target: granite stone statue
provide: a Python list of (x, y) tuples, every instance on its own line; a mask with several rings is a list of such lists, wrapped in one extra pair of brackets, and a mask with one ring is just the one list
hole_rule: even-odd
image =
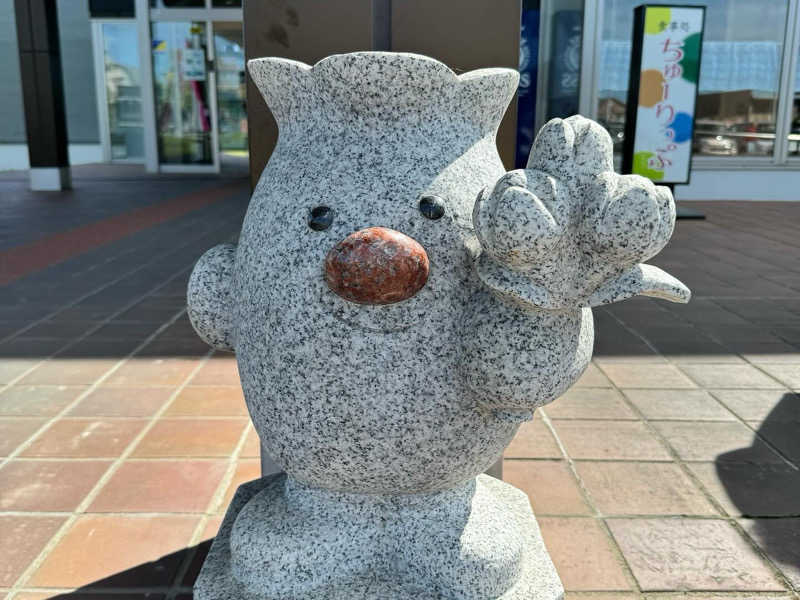
[(496, 130), (517, 85), (518, 73), (507, 69), (483, 69), (458, 75), (437, 60), (414, 54), (363, 52), (328, 57), (313, 66), (281, 58), (252, 59), (247, 67), (279, 125), (279, 142), (254, 192), (237, 245), (219, 245), (200, 257), (188, 284), (189, 315), (198, 334), (215, 348), (235, 351), (249, 413), (265, 449), (285, 473), (245, 484), (237, 492), (195, 587), (199, 600), (334, 598), (556, 599), (563, 591), (524, 493), (481, 473), (494, 463), (533, 410), (557, 398), (582, 374), (590, 359), (593, 341), (592, 307), (640, 294), (687, 302), (689, 289), (658, 268), (640, 263), (657, 254), (671, 236), (675, 215), (671, 192), (640, 177), (614, 174), (611, 138), (601, 126), (580, 116), (552, 120), (538, 133), (527, 168), (506, 173), (495, 146)]

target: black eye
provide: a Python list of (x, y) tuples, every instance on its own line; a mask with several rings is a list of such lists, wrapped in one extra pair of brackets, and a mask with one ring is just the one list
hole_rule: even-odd
[(436, 220), (442, 217), (445, 211), (444, 205), (444, 201), (441, 197), (432, 195), (430, 196), (425, 196), (420, 199), (419, 205), (419, 209), (423, 216), (432, 220)]
[(316, 231), (321, 231), (329, 228), (333, 220), (333, 210), (326, 206), (318, 206), (311, 210), (308, 217), (308, 224), (310, 228)]

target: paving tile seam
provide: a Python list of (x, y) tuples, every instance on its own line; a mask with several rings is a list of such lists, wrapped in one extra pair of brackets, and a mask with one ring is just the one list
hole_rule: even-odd
[[(623, 391), (630, 388), (619, 388), (614, 385), (612, 380), (612, 385), (619, 391), (623, 398), (623, 400), (634, 413), (638, 415), (647, 429), (659, 442), (672, 458), (672, 462), (679, 466), (681, 470), (700, 490), (705, 497), (719, 514), (725, 516), (729, 516), (722, 506), (705, 487), (690, 469), (685, 466), (684, 461), (666, 438), (658, 429), (654, 427), (650, 421), (639, 408)], [(597, 367), (607, 375), (600, 365)], [(699, 462), (709, 462), (707, 461), (696, 461)]]
[[(147, 512), (137, 511), (97, 511), (87, 510), (76, 516), (90, 515), (94, 516), (111, 517), (140, 518), (145, 519), (162, 516), (177, 516), (196, 517), (203, 515), (214, 516), (213, 514), (209, 515), (205, 510), (197, 511), (151, 511)], [(69, 517), (77, 514), (73, 511), (44, 511), (27, 510), (23, 511), (0, 511), (0, 517), (22, 517), (26, 516), (41, 517)]]
[[(709, 393), (715, 401), (731, 414), (737, 420), (733, 421), (722, 421), (725, 422), (737, 422), (743, 425), (753, 433), (755, 439), (759, 439), (763, 443), (787, 465), (798, 471), (798, 466), (782, 451), (763, 435), (749, 422), (743, 419), (724, 402), (715, 395), (709, 390), (744, 389), (742, 388), (716, 388), (701, 388)], [(658, 422), (663, 420), (652, 419), (651, 422)], [(768, 388), (767, 391), (774, 391), (776, 388)], [(746, 388), (745, 391), (759, 391)], [(689, 462), (698, 462), (696, 461), (686, 461)], [(689, 374), (684, 373), (687, 377)]]
[[(16, 388), (51, 388), (56, 389), (77, 387), (78, 388), (86, 386), (90, 384), (65, 384), (34, 383), (30, 384), (7, 384)], [(147, 389), (154, 388), (165, 389), (174, 387), (173, 385), (156, 383), (150, 384), (138, 384), (133, 383), (129, 384), (106, 384), (102, 388), (136, 388)], [(239, 390), (240, 386), (229, 384), (196, 384), (190, 383), (187, 388), (192, 389), (219, 388), (234, 389)], [(174, 309), (179, 310), (183, 307)]]
[(638, 592), (642, 591), (639, 584), (635, 577), (631, 567), (605, 521), (600, 517), (600, 513), (587, 487), (578, 473), (573, 460), (569, 455), (552, 422), (544, 410), (540, 409), (543, 422), (549, 431), (560, 451), (584, 501), (592, 512), (592, 515), (587, 516), (600, 524), (608, 544), (615, 559), (621, 567), (630, 587)]
[[(753, 432), (755, 436), (768, 446), (773, 452), (789, 465), (795, 468), (798, 468), (788, 457), (749, 424), (743, 420), (718, 398), (709, 392), (712, 396), (723, 408), (729, 412), (740, 422)], [(679, 389), (677, 388), (637, 388), (632, 386), (620, 387), (616, 385), (601, 364), (595, 364), (610, 381), (614, 389), (622, 393), (627, 403), (632, 407), (630, 399), (624, 394), (624, 390), (629, 389)], [(717, 385), (712, 388), (707, 388), (694, 378), (685, 368), (681, 368), (681, 364), (674, 367), (691, 381), (696, 384), (698, 388), (707, 391), (710, 389), (744, 389), (740, 386), (728, 388), (721, 388)], [(777, 389), (781, 389), (789, 391), (789, 389), (772, 376), (748, 361), (744, 357), (740, 357), (749, 364), (777, 383), (779, 387), (771, 388), (744, 388), (749, 390), (766, 389), (770, 390)], [(609, 312), (611, 316), (631, 333), (635, 335), (640, 335), (636, 331), (631, 328), (615, 315)], [(635, 412), (643, 418), (648, 429), (654, 430), (654, 428), (649, 424), (651, 420), (646, 418), (644, 414), (636, 407)], [(667, 445), (668, 451), (672, 453), (672, 448), (666, 439), (660, 433), (656, 432), (657, 438)], [(721, 306), (718, 305), (721, 310), (728, 310)], [(683, 471), (689, 471), (683, 467)], [(715, 338), (709, 334), (709, 337)], [(653, 419), (652, 421), (661, 421)]]
[[(164, 330), (180, 318), (186, 309), (180, 310), (131, 351), (127, 356), (121, 358), (111, 367), (100, 376), (80, 394), (60, 411), (49, 419), (25, 441), (6, 457), (0, 460), (0, 468), (18, 456), (31, 445), (33, 441), (54, 423), (65, 415), (96, 389), (114, 372), (120, 368), (130, 358), (135, 355), (137, 351), (143, 348)], [(12, 386), (23, 377), (73, 345), (79, 342), (84, 337), (81, 337), (61, 349), (46, 359), (38, 363), (20, 375), (4, 386), (0, 387), (0, 393)], [(162, 287), (188, 269), (182, 269), (156, 287)], [(138, 297), (119, 311), (124, 311), (131, 305), (135, 304), (142, 297)], [(113, 314), (108, 318), (113, 319)]]
[[(4, 458), (0, 460), (0, 469), (11, 461), (17, 459), (21, 453), (28, 449), (35, 440), (52, 426), (57, 421), (63, 417), (99, 387), (109, 377), (123, 365), (134, 353), (136, 349), (127, 356), (123, 357), (101, 375), (80, 394), (60, 411), (44, 422), (40, 428), (35, 431), (22, 443)], [(173, 321), (180, 317), (184, 311), (182, 310), (176, 314), (174, 318), (161, 326), (165, 329)], [(150, 342), (151, 338), (149, 338), (140, 344), (137, 348), (144, 347)], [(152, 337), (154, 338), (160, 333), (161, 327), (153, 333)]]
[[(177, 456), (132, 457), (127, 459), (128, 462), (140, 462), (144, 463), (161, 462), (180, 462), (189, 459), (200, 462), (223, 462), (228, 459), (218, 456), (175, 455)], [(45, 463), (50, 462), (111, 462), (117, 459), (119, 455), (109, 457), (58, 457), (54, 456), (50, 457), (18, 457), (13, 459), (14, 462)]]
[[(127, 594), (133, 594), (142, 595), (151, 593), (166, 594), (173, 588), (166, 586), (121, 587), (111, 587), (99, 586), (88, 589), (80, 588), (50, 587), (40, 587), (27, 587), (13, 590), (13, 594), (26, 593), (37, 593), (60, 594), (76, 592), (88, 595), (110, 595), (112, 599), (118, 595)], [(177, 593), (191, 593), (193, 588), (184, 586)], [(10, 594), (7, 598), (13, 598)]]
[(232, 196), (234, 188), (241, 189), (242, 184), (227, 184), (189, 192), (141, 207), (47, 235), (39, 239), (0, 251), (0, 263), (8, 264), (9, 268), (0, 269), (0, 283), (7, 284), (79, 255), (180, 217)]
[[(615, 422), (625, 421), (630, 422), (641, 422), (640, 418), (634, 417), (604, 418), (594, 417), (582, 417), (549, 417), (554, 421), (587, 421), (600, 422), (604, 421)], [(691, 422), (714, 423), (732, 423), (732, 419), (695, 418), (659, 418), (650, 420), (661, 422), (675, 422), (682, 423)], [(648, 390), (653, 390), (657, 388), (644, 388)], [(673, 392), (674, 389), (668, 390)], [(683, 390), (674, 390), (677, 391), (685, 391)], [(629, 389), (636, 389), (634, 388), (626, 388)]]
[(606, 315), (607, 314), (627, 331), (628, 333), (642, 341), (654, 354), (661, 356), (660, 352), (653, 345), (650, 341), (645, 338), (637, 331), (633, 329), (613, 312), (611, 311), (606, 311)]
[[(97, 420), (116, 422), (144, 421), (150, 418), (147, 416), (133, 416), (133, 417), (113, 415), (82, 416), (66, 415), (58, 420), (67, 422), (74, 421), (99, 421)], [(195, 416), (185, 415), (178, 416), (165, 416), (162, 420), (169, 421), (207, 421), (211, 422), (222, 421), (242, 421), (248, 419), (246, 415)], [(36, 420), (47, 417), (47, 415), (40, 416), (0, 415), (1, 418), (11, 420)], [(126, 385), (124, 389), (130, 389)], [(105, 386), (106, 389), (112, 386)]]
[[(210, 499), (204, 513), (208, 516), (216, 515), (221, 508), (226, 508), (221, 506), (228, 488), (232, 482), (236, 470), (238, 466), (238, 462), (241, 458), (241, 454), (249, 434), (249, 428), (245, 427), (233, 451), (230, 455), (228, 461), (228, 467), (219, 484), (215, 492)], [(192, 543), (196, 543), (200, 540), (194, 537), (199, 536), (202, 531), (199, 524), (198, 529), (193, 536)], [(204, 519), (203, 526), (205, 526), (206, 519)], [(255, 459), (259, 460), (260, 457)]]
[[(791, 591), (800, 596), (800, 586), (795, 587), (787, 574), (786, 576), (776, 562), (763, 550), (756, 540), (741, 524), (738, 518), (732, 518), (730, 521), (731, 525), (742, 535), (769, 566), (777, 576), (779, 582), (789, 591)], [(776, 517), (779, 518), (786, 518), (784, 517)]]
[[(780, 380), (774, 375), (765, 370), (764, 363), (758, 362), (752, 362), (748, 361), (752, 366), (763, 374), (769, 377), (774, 380), (784, 389), (791, 389), (789, 385)], [(724, 387), (719, 389), (725, 389)], [(796, 364), (794, 363), (788, 363), (791, 364)]]
[[(638, 337), (645, 342), (647, 346), (653, 350), (657, 355), (662, 357), (672, 364), (695, 384), (702, 388), (700, 385), (679, 366), (686, 361), (672, 361), (658, 350), (656, 345), (639, 332), (613, 312), (609, 312), (612, 318), (620, 324), (630, 333)], [(695, 322), (686, 322), (690, 329), (707, 337), (721, 346), (728, 348), (725, 343), (711, 333), (701, 328)], [(679, 314), (660, 304), (658, 306), (659, 310), (675, 315)], [(738, 316), (724, 307), (715, 303), (720, 309), (733, 315)], [(646, 388), (638, 388), (631, 386), (626, 386), (627, 389), (648, 389)], [(675, 389), (673, 388), (649, 388), (652, 389)], [(744, 360), (739, 354), (735, 354)]]
[[(716, 511), (726, 520), (768, 567), (776, 579), (786, 590), (795, 591), (789, 578), (755, 541), (737, 521), (735, 517), (729, 514), (694, 473), (688, 467), (668, 441), (651, 423), (638, 407), (614, 384), (613, 380), (609, 379), (613, 386), (618, 392), (622, 393), (623, 399), (634, 413), (640, 415), (646, 427), (656, 438), (672, 457), (680, 469), (699, 490)], [(607, 373), (599, 366), (597, 367), (608, 377)], [(618, 543), (611, 533), (609, 527), (609, 532), (614, 540)]]
[[(147, 292), (136, 297), (131, 301), (98, 323), (96, 328), (88, 330), (82, 335), (74, 339), (18, 375), (6, 384), (0, 384), (0, 392), (15, 384), (48, 360), (56, 356), (87, 338), (95, 331), (112, 321), (114, 317), (133, 307), (139, 302), (148, 297), (154, 291), (163, 287), (190, 269), (192, 265), (190, 264), (175, 273), (160, 284)], [(58, 314), (74, 306), (89, 297), (117, 283), (132, 274), (152, 264), (164, 260), (164, 255), (152, 259), (106, 284), (100, 286), (71, 302), (35, 321), (15, 333), (0, 339), (0, 344), (11, 341), (21, 333), (37, 325), (49, 320)], [(167, 256), (177, 253), (185, 248), (209, 235), (212, 232), (205, 232), (192, 239), (170, 252)], [(146, 339), (151, 339), (152, 335)]]
[[(152, 428), (158, 419), (174, 400), (183, 388), (208, 360), (214, 351), (210, 349), (204, 359), (198, 360), (195, 366), (176, 389), (167, 401), (152, 417), (150, 421), (126, 447), (122, 454), (113, 462), (79, 504), (72, 513), (51, 538), (36, 557), (20, 575), (11, 589), (16, 592), (34, 574), (73, 525), (80, 515), (84, 514), (93, 501), (126, 459), (144, 437)], [(102, 376), (100, 380), (108, 377), (140, 348), (136, 348), (126, 359), (121, 361)], [(182, 309), (171, 319), (164, 324), (164, 328), (182, 316), (186, 309)], [(139, 347), (144, 347), (147, 342), (143, 342)], [(158, 334), (154, 333), (153, 337)]]
[[(601, 458), (579, 457), (571, 460), (580, 463), (607, 463), (611, 462), (628, 463), (648, 463), (669, 464), (679, 462), (672, 458), (663, 458), (665, 459), (651, 458), (642, 459), (634, 458)], [(505, 456), (503, 460), (523, 462), (527, 461), (536, 462), (559, 461), (563, 459), (549, 457)], [(714, 464), (714, 461), (710, 461), (706, 459), (680, 459), (680, 462), (688, 464)], [(752, 466), (754, 463), (747, 461), (725, 461), (724, 464), (737, 465), (747, 465)], [(754, 464), (767, 464), (787, 466), (782, 463), (756, 463)], [(788, 465), (791, 469), (796, 470), (792, 465)], [(732, 421), (728, 421), (724, 423), (732, 423)]]
[[(56, 310), (30, 323), (26, 326), (0, 339), (0, 345), (7, 342), (36, 326), (51, 319), (61, 313), (75, 306), (81, 302), (101, 292), (143, 270), (148, 267), (163, 261), (170, 256), (177, 254), (206, 237), (213, 235), (219, 230), (219, 223), (215, 227), (203, 230), (187, 239), (183, 244), (170, 249), (170, 251), (147, 260), (142, 263), (105, 283), (78, 297), (74, 300), (63, 305)], [(234, 225), (241, 220), (236, 217), (223, 220), (223, 225)], [(139, 247), (126, 249), (119, 254), (134, 252), (140, 249)], [(104, 318), (98, 322), (104, 324), (108, 323), (108, 318)]]
[[(774, 452), (780, 457), (794, 470), (800, 470), (800, 465), (796, 464), (765, 437), (759, 433), (758, 429), (754, 428), (752, 421), (746, 420), (714, 393), (715, 390), (720, 390), (726, 388), (708, 388), (708, 393), (727, 410), (742, 424), (753, 432), (757, 439), (759, 439), (769, 447)], [(763, 390), (751, 390), (754, 391), (765, 391)], [(771, 389), (769, 391), (775, 391)]]
[[(60, 460), (54, 455), (38, 457), (40, 456), (13, 458), (13, 462), (61, 462), (65, 461), (82, 462), (112, 462), (118, 459), (119, 455), (114, 455), (94, 457), (78, 457), (64, 456)], [(177, 454), (173, 455), (166, 455), (155, 457), (138, 457), (131, 460), (134, 462), (147, 462), (160, 461), (164, 462), (185, 460), (189, 459), (210, 462), (214, 462), (224, 460), (220, 455), (212, 454), (201, 455), (189, 454)]]
[[(193, 560), (197, 554), (199, 544), (202, 540), (202, 535), (208, 523), (209, 518), (216, 515), (221, 506), (228, 488), (232, 484), (238, 465), (239, 458), (249, 433), (249, 428), (245, 427), (233, 451), (230, 455), (228, 467), (207, 505), (205, 510), (190, 538), (189, 545), (191, 549), (177, 570), (174, 581), (176, 585), (183, 580), (192, 564)], [(181, 591), (173, 589), (164, 600), (173, 600)]]
[[(79, 396), (59, 413), (48, 421), (13, 452), (0, 463), (0, 468), (9, 462), (27, 448), (33, 440), (57, 420), (69, 411), (95, 389), (108, 377), (119, 368), (126, 360), (134, 355), (179, 318), (185, 311), (185, 307), (175, 314), (130, 352), (128, 356), (123, 358), (101, 376)], [(74, 516), (68, 519), (45, 546), (37, 557), (20, 576), (12, 590), (16, 589), (16, 585), (24, 581), (34, 572), (67, 530), (76, 517)], [(109, 316), (104, 322), (112, 320), (115, 315), (123, 312), (154, 292), (166, 286), (183, 273), (187, 271), (189, 266), (179, 270), (165, 280)], [(46, 361), (42, 361), (16, 378), (12, 382), (7, 388)], [(81, 340), (83, 338), (79, 338), (56, 352), (53, 356)], [(105, 485), (105, 475), (95, 486)], [(185, 385), (197, 371), (193, 371), (184, 383)], [(174, 398), (174, 395), (171, 400), (166, 403), (162, 408), (164, 411)], [(207, 232), (197, 238), (201, 239), (211, 233)], [(139, 436), (130, 443), (138, 443)], [(199, 369), (204, 362), (202, 362), (195, 367)], [(110, 474), (107, 470), (106, 475), (110, 478)], [(113, 464), (109, 469), (115, 470)], [(144, 435), (145, 431), (141, 431), (140, 435)], [(192, 244), (190, 240), (186, 245)], [(90, 332), (83, 336), (89, 336)], [(119, 462), (124, 459), (120, 457)], [(86, 496), (84, 502), (88, 501)], [(211, 350), (207, 356), (211, 355)], [(182, 247), (175, 250), (179, 251)]]
[[(757, 600), (761, 598), (768, 600), (791, 598), (796, 598), (797, 596), (788, 592), (767, 592), (762, 596), (760, 592), (726, 592), (715, 591), (707, 592), (682, 592), (673, 590), (664, 592), (644, 592), (640, 595), (630, 591), (624, 592), (622, 596), (617, 595), (621, 592), (596, 591), (582, 592), (567, 592), (566, 600), (692, 600)], [(754, 597), (754, 593), (759, 595)]]
[[(715, 243), (713, 249), (719, 248), (723, 248), (734, 253), (747, 260), (754, 260), (772, 266), (767, 261), (763, 261), (748, 254), (742, 251), (741, 245), (731, 241), (731, 235), (724, 235), (722, 227), (719, 224), (715, 226), (719, 230), (719, 234), (715, 236)], [(716, 255), (708, 248), (694, 248), (696, 253), (708, 257), (712, 260), (718, 262), (734, 267), (740, 266), (735, 260), (725, 260)], [(760, 231), (762, 240), (767, 240), (778, 243), (781, 246), (797, 247), (787, 243), (783, 240), (779, 239), (776, 240), (769, 228), (764, 228)], [(726, 224), (733, 231), (746, 234), (753, 232), (744, 229), (737, 229), (729, 220)]]
[[(683, 593), (677, 594), (674, 592), (652, 593), (642, 594), (641, 596), (638, 594), (633, 594), (632, 592), (628, 592), (624, 597), (629, 597), (629, 595), (637, 597), (646, 598), (651, 598), (660, 596), (665, 598), (669, 597), (672, 598), (677, 596), (684, 597), (704, 598), (705, 600), (709, 597), (704, 595), (687, 594)], [(558, 419), (551, 417), (553, 423), (556, 427), (563, 426), (559, 423), (563, 422), (566, 423), (573, 419), (566, 419), (562, 418)], [(743, 594), (734, 592), (729, 596), (715, 592), (714, 597), (720, 596), (723, 597), (734, 597), (738, 598), (743, 596)], [(693, 461), (682, 460), (678, 461), (674, 461), (679, 464), (683, 463), (691, 465), (695, 462), (703, 462), (707, 463), (710, 461)], [(564, 459), (562, 458), (554, 458), (550, 459), (542, 458), (533, 458), (527, 460), (544, 460), (559, 461)], [(587, 460), (582, 459), (574, 461), (579, 467), (581, 462), (591, 462)], [(598, 459), (598, 461), (606, 462), (615, 461), (615, 459)], [(675, 362), (667, 355), (666, 360), (671, 363)], [(160, 460), (158, 459), (151, 458), (147, 459), (135, 459), (144, 461), (149, 460)], [(524, 457), (518, 457), (511, 460), (526, 460)], [(634, 460), (636, 459), (627, 461), (628, 462), (635, 462), (640, 463), (644, 461)], [(573, 595), (577, 597), (579, 594), (571, 593), (573, 594), (568, 594), (568, 598), (572, 597)], [(606, 389), (604, 388), (587, 388), (592, 390), (597, 389)], [(750, 362), (754, 363), (758, 361), (747, 360), (746, 362)], [(779, 594), (772, 593), (770, 597), (776, 596)], [(636, 518), (640, 517), (640, 515), (630, 517), (632, 518)], [(658, 515), (654, 517), (660, 518), (664, 515)], [(708, 364), (712, 361), (701, 361)], [(162, 460), (173, 460), (175, 459), (166, 458)], [(606, 596), (598, 595), (595, 597), (608, 597)], [(698, 489), (703, 490), (702, 486), (698, 486)], [(719, 402), (721, 400), (718, 398), (714, 398)], [(562, 515), (553, 515), (556, 516), (565, 517)], [(659, 356), (663, 361), (664, 357)], [(587, 419), (593, 421), (597, 419)], [(781, 597), (788, 597), (790, 596), (785, 596), (781, 595)], [(652, 462), (661, 462), (659, 461), (649, 461)], [(628, 362), (623, 360), (619, 362)], [(117, 591), (117, 588), (114, 588), (114, 591)], [(600, 363), (600, 359), (596, 362)], [(586, 597), (585, 595), (581, 595), (582, 597)], [(633, 325), (634, 329), (637, 326)], [(737, 295), (736, 298), (740, 298)], [(649, 389), (648, 387), (643, 389)], [(661, 421), (665, 421), (662, 418)], [(37, 460), (36, 458), (31, 460)], [(618, 459), (616, 462), (620, 462)], [(164, 386), (167, 387), (172, 387), (170, 386)], [(671, 388), (665, 388), (668, 389), (673, 389)], [(540, 513), (543, 515), (545, 513)]]

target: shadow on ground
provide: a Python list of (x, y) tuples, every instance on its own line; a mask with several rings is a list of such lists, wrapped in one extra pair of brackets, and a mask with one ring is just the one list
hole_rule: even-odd
[(193, 546), (171, 553), (151, 562), (144, 563), (88, 584), (72, 592), (52, 595), (48, 600), (98, 600), (103, 597), (112, 600), (165, 600), (170, 597), (174, 600), (191, 600), (192, 594), (191, 589), (213, 541), (212, 539)]
[[(787, 577), (800, 583), (800, 486), (797, 469), (788, 461), (796, 463), (800, 456), (800, 396), (787, 392), (757, 429), (757, 434), (751, 446), (727, 452), (718, 456), (715, 461), (717, 475), (739, 516), (743, 517), (742, 523), (761, 549), (773, 560), (788, 568)], [(763, 464), (763, 443), (771, 445), (774, 449), (789, 460), (785, 463)]]
[(133, 352), (147, 356), (203, 356), (208, 350), (192, 330), (184, 313), (188, 278), (194, 264), (208, 248), (237, 238), (249, 199), (249, 184), (245, 172), (219, 178), (151, 175), (105, 165), (76, 171), (73, 190), (61, 193), (36, 193), (28, 191), (26, 183), (7, 176), (0, 177), (0, 277), (0, 298), (0, 360), (14, 358), (121, 358)]

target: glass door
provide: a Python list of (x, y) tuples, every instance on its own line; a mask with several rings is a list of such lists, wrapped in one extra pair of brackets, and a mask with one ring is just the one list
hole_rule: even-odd
[(124, 162), (142, 162), (144, 158), (144, 133), (142, 103), (142, 90), (137, 27), (135, 21), (94, 22), (94, 28), (99, 111), (105, 160)]
[(217, 97), (219, 141), (220, 152), (225, 156), (248, 156), (248, 139), (246, 105), (246, 78), (242, 22), (214, 22), (213, 29)]
[(217, 162), (214, 145), (215, 127), (212, 108), (209, 101), (213, 88), (213, 76), (207, 60), (207, 32), (206, 23), (202, 21), (175, 22), (174, 21), (152, 22), (151, 35), (156, 131), (159, 161), (163, 166), (180, 165), (214, 166)]

